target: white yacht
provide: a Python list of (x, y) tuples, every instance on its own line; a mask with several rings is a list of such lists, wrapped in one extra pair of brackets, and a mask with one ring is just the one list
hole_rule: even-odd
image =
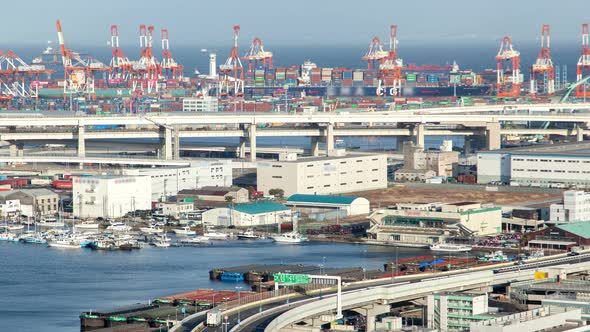
[(164, 230), (160, 227), (157, 226), (153, 224), (148, 227), (141, 227), (140, 230), (142, 233), (151, 234), (160, 234), (164, 232)]
[(13, 224), (6, 227), (8, 231), (20, 231), (24, 230), (24, 225), (20, 224)]
[(41, 219), (41, 221), (37, 224), (39, 227), (52, 228), (59, 228), (64, 227), (64, 223), (61, 221), (59, 221), (55, 218), (44, 218), (46, 219)]
[(308, 239), (304, 236), (297, 232), (286, 232), (288, 233), (283, 233), (279, 235), (273, 237), (273, 241), (280, 243), (299, 243), (307, 241)]
[(227, 240), (229, 236), (227, 233), (220, 232), (213, 230), (207, 230), (203, 235), (203, 236), (208, 238), (211, 240)]
[(119, 223), (115, 222), (116, 223), (112, 223), (109, 227), (108, 225), (107, 230), (123, 232), (126, 232), (131, 230), (131, 227), (123, 223)]
[(74, 228), (78, 230), (86, 230), (84, 231), (98, 230), (99, 226), (99, 224), (92, 221), (86, 221), (74, 225)]
[(196, 237), (192, 237), (181, 239), (178, 243), (178, 245), (183, 246), (193, 246), (205, 244), (208, 244), (210, 240), (208, 237), (204, 236), (194, 236)]
[(434, 251), (443, 252), (467, 252), (472, 250), (472, 246), (468, 245), (439, 242), (431, 245), (430, 246), (430, 250)]
[(196, 235), (196, 232), (191, 230), (190, 227), (186, 226), (179, 229), (175, 229), (173, 230), (176, 235), (185, 236), (192, 236)]
[(237, 236), (238, 239), (243, 240), (254, 240), (259, 239), (259, 236), (255, 234), (252, 228), (248, 228), (246, 231), (238, 233)]
[(157, 239), (150, 243), (157, 247), (165, 248), (166, 247), (170, 247), (171, 245), (171, 240), (164, 234), (163, 236), (159, 236)]

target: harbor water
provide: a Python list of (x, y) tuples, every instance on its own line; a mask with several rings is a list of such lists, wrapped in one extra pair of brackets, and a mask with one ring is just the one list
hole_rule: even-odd
[(311, 242), (298, 245), (277, 244), (269, 241), (227, 241), (201, 247), (157, 248), (150, 247), (130, 252), (123, 251), (109, 252), (94, 251), (87, 249), (63, 249), (49, 248), (44, 245), (0, 242), (0, 254), (3, 258), (0, 267), (0, 331), (31, 332), (35, 331), (62, 332), (80, 331), (78, 315), (83, 311), (107, 309), (137, 303), (147, 303), (150, 299), (201, 288), (226, 289), (235, 289), (237, 284), (209, 280), (208, 271), (214, 268), (258, 263), (267, 264), (295, 264), (318, 265), (325, 263), (325, 267), (363, 267), (367, 269), (383, 269), (384, 262), (398, 258), (412, 257), (430, 253), (427, 249), (398, 248), (349, 244)]

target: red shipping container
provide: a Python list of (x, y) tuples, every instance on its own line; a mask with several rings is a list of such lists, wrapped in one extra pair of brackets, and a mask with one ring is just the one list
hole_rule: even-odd
[(55, 180), (52, 182), (52, 186), (57, 189), (72, 189), (73, 187), (72, 181), (70, 180)]

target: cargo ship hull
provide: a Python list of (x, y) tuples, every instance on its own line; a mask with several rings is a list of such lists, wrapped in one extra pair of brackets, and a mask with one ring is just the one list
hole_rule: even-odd
[[(401, 88), (401, 92), (396, 94), (396, 91), (390, 88), (379, 88), (375, 86), (348, 87), (340, 86), (313, 87), (311, 86), (296, 86), (288, 88), (288, 94), (295, 96), (301, 95), (319, 97), (375, 97), (379, 96), (404, 97), (450, 97), (455, 96), (459, 97), (466, 96), (484, 96), (490, 94), (491, 86), (451, 86), (433, 87), (405, 86)], [(246, 97), (275, 95), (280, 94), (284, 94), (284, 89), (281, 87), (251, 87), (245, 86), (245, 93)]]

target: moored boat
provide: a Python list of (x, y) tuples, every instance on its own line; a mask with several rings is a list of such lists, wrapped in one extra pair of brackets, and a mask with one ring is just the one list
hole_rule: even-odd
[(443, 243), (440, 242), (430, 245), (430, 250), (434, 251), (443, 252), (467, 252), (472, 250), (472, 246), (468, 245), (461, 244), (447, 243)]

